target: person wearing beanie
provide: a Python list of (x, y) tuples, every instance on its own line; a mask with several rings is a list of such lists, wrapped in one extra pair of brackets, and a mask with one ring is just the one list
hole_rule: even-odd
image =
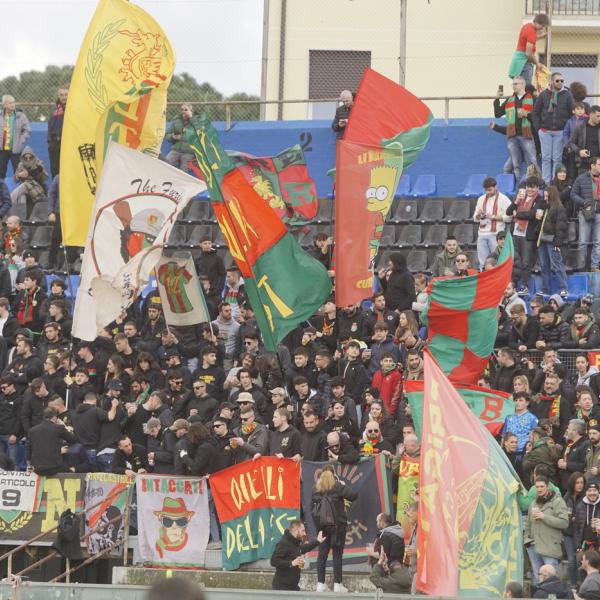
[(561, 201), (569, 219), (575, 216), (574, 207), (571, 198), (571, 193), (573, 177), (569, 175), (566, 167), (561, 163), (556, 166), (553, 180), (550, 185), (555, 186), (559, 193)]

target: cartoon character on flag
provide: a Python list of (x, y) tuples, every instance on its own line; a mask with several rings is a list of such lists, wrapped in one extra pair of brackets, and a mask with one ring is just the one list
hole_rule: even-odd
[(390, 209), (392, 203), (397, 181), (399, 168), (385, 165), (372, 168), (370, 172), (370, 181), (366, 193), (367, 207), (367, 211), (377, 213), (369, 243), (370, 253), (370, 261), (372, 262), (378, 252), (379, 242), (382, 236), (385, 219)]
[(183, 549), (187, 544), (189, 537), (186, 529), (195, 511), (189, 511), (186, 506), (182, 498), (175, 499), (167, 497), (163, 501), (163, 508), (159, 511), (154, 511), (154, 513), (159, 520), (161, 525), (159, 529), (159, 539), (156, 541), (155, 548), (161, 559), (164, 558), (164, 551), (177, 552)]
[(157, 277), (159, 281), (165, 288), (167, 292), (167, 298), (170, 310), (175, 314), (188, 313), (193, 310), (194, 307), (187, 294), (186, 286), (193, 278), (192, 274), (186, 269), (185, 265), (181, 266), (176, 262), (171, 262), (161, 265), (157, 270)]

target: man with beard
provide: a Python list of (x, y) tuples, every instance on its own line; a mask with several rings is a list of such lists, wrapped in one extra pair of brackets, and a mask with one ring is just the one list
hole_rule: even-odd
[(597, 532), (600, 528), (600, 492), (598, 484), (594, 482), (589, 482), (586, 487), (585, 495), (575, 508), (575, 516), (573, 542), (575, 548), (586, 550), (598, 550), (599, 541)]
[(398, 325), (399, 315), (397, 312), (386, 308), (385, 297), (383, 293), (380, 292), (373, 295), (372, 300), (372, 310), (367, 313), (363, 322), (362, 339), (368, 343), (371, 340), (374, 333), (374, 328), (376, 323), (383, 323), (387, 326), (389, 333), (393, 335)]
[(301, 453), (304, 460), (309, 461), (314, 461), (319, 462), (327, 460), (327, 435), (323, 430), (319, 417), (316, 413), (311, 411), (304, 413), (303, 420), (303, 427), (304, 431), (301, 434)]
[(192, 384), (193, 395), (189, 400), (185, 408), (185, 417), (194, 417), (198, 419), (206, 426), (215, 414), (219, 405), (218, 401), (208, 394), (206, 382), (199, 379)]
[(584, 475), (587, 483), (593, 482), (600, 483), (600, 424), (589, 426), (588, 436), (590, 441), (590, 445), (587, 449), (585, 463), (585, 468)]
[(417, 350), (413, 349), (408, 351), (407, 358), (407, 369), (406, 373), (405, 380), (423, 380), (424, 376), (424, 363), (422, 358)]
[(302, 459), (301, 450), (301, 436), (297, 429), (290, 424), (290, 414), (286, 408), (279, 408), (275, 410), (272, 420), (275, 431), (269, 431), (269, 454), (281, 458), (291, 458), (294, 462), (298, 462)]
[(572, 474), (576, 472), (583, 472), (585, 468), (585, 460), (590, 441), (585, 437), (586, 429), (586, 425), (584, 421), (579, 419), (573, 419), (569, 421), (565, 436), (567, 443), (563, 453), (563, 457), (558, 461), (558, 466), (560, 473), (561, 489), (565, 490), (568, 489), (568, 483)]
[(332, 461), (337, 461), (343, 464), (357, 464), (360, 459), (360, 455), (358, 451), (355, 447), (350, 438), (346, 433), (333, 431), (327, 434), (326, 440), (327, 444), (326, 448), (327, 452), (327, 460)]
[(552, 371), (546, 374), (543, 386), (543, 392), (534, 396), (534, 399), (530, 406), (530, 410), (540, 421), (543, 419), (549, 419), (553, 428), (553, 437), (557, 443), (561, 442), (561, 433), (565, 431), (572, 415), (570, 402), (561, 394), (560, 385), (561, 381), (558, 375)]

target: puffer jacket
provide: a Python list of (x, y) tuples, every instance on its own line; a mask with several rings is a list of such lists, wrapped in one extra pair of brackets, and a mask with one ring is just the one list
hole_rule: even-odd
[[(528, 509), (528, 515), (525, 526), (525, 543), (533, 542), (536, 552), (542, 555), (560, 559), (562, 555), (562, 546), (563, 530), (569, 526), (568, 508), (560, 494), (550, 491), (548, 500), (541, 504), (537, 498)], [(532, 515), (535, 508), (544, 513), (544, 519), (534, 519)]]
[(571, 191), (571, 199), (575, 205), (579, 208), (585, 205), (594, 203), (593, 183), (591, 174), (589, 171), (578, 176), (574, 182)]
[(575, 507), (575, 518), (573, 530), (573, 539), (575, 548), (581, 548), (584, 541), (589, 540), (593, 540), (597, 541), (597, 535), (594, 531), (591, 526), (592, 519), (600, 518), (600, 498), (593, 504), (585, 495), (579, 503)]
[(553, 244), (555, 246), (561, 246), (565, 243), (567, 235), (567, 225), (568, 221), (565, 209), (561, 206), (556, 206), (554, 207), (546, 207), (543, 219), (543, 225), (540, 234), (554, 235)]
[[(21, 109), (15, 109), (15, 115), (12, 148), (11, 152), (14, 154), (21, 154), (31, 133), (31, 128), (27, 117)], [(3, 110), (0, 110), (0, 131), (3, 131), (5, 126), (5, 114)]]
[(545, 342), (547, 347), (557, 349), (564, 348), (570, 339), (571, 338), (571, 334), (569, 326), (567, 322), (563, 321), (560, 315), (555, 315), (553, 323), (548, 327), (544, 326), (540, 326), (539, 339)]

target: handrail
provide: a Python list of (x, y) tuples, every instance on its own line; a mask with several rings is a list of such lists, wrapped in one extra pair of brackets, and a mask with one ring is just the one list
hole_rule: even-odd
[[(12, 557), (19, 551), (28, 547), (35, 542), (58, 529), (58, 523), (46, 531), (41, 532), (29, 540), (14, 548), (0, 556), (0, 563), (7, 558), (8, 562), (7, 576), (10, 577), (12, 574)], [(129, 493), (129, 487), (122, 489), (116, 490), (95, 504), (75, 514), (84, 515), (103, 504), (109, 499), (115, 499), (123, 493)], [(23, 571), (17, 575), (20, 575), (34, 567), (45, 562), (57, 554), (55, 552), (50, 554), (42, 560), (30, 565)], [(97, 530), (94, 530), (83, 536), (83, 540)], [(112, 519), (107, 523), (102, 525), (107, 525), (114, 520)], [(116, 520), (121, 517), (115, 517)]]

